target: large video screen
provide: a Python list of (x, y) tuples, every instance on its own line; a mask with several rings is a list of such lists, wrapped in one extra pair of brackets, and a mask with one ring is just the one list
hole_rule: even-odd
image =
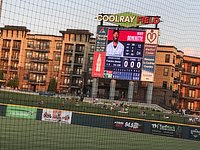
[(139, 80), (148, 81), (153, 81), (154, 72), (155, 58), (156, 53), (157, 43), (158, 30), (148, 29), (119, 28), (109, 27), (98, 26), (97, 31), (96, 46), (96, 50), (94, 53), (94, 58), (92, 72), (92, 76), (95, 77), (115, 79), (141, 81)]

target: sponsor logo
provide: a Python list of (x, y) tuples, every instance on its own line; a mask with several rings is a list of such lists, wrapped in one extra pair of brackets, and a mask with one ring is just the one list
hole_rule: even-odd
[(135, 122), (125, 122), (125, 127), (127, 127), (133, 129), (139, 129), (141, 125), (139, 123)]
[(193, 137), (196, 138), (200, 136), (200, 131), (197, 129), (193, 129), (195, 130), (191, 130), (190, 132)]
[(123, 127), (124, 123), (125, 122), (116, 121), (114, 123), (116, 128), (117, 127)]
[(152, 128), (155, 129), (157, 129), (163, 131), (170, 131), (175, 132), (176, 130), (175, 126), (166, 125), (158, 124), (152, 124)]

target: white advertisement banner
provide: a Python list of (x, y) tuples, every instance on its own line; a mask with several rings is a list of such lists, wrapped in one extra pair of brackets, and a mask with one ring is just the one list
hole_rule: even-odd
[(71, 124), (72, 112), (59, 110), (47, 109), (43, 109), (42, 118), (43, 121), (57, 122), (61, 121), (62, 122), (60, 123)]

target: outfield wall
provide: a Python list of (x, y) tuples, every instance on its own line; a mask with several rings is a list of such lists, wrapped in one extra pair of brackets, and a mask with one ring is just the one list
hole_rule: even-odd
[(200, 140), (200, 126), (183, 124), (168, 122), (152, 120), (148, 120), (136, 118), (132, 118), (115, 116), (99, 114), (80, 112), (68, 111), (64, 110), (50, 109), (45, 108), (31, 107), (16, 105), (12, 105), (0, 104), (0, 116), (5, 116), (9, 117), (22, 118), (38, 120), (44, 121), (55, 122), (60, 122), (66, 124), (70, 124), (94, 127), (112, 129), (125, 131), (132, 132), (137, 132), (141, 133), (158, 135), (179, 138), (195, 140)]

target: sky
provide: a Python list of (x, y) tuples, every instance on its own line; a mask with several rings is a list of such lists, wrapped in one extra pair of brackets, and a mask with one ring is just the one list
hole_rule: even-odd
[(162, 21), (158, 26), (160, 30), (159, 44), (172, 45), (185, 52), (186, 55), (190, 55), (200, 57), (200, 10), (199, 12), (200, 4), (200, 0), (164, 0), (166, 1), (158, 0), (3, 0), (2, 15), (1, 14), (0, 26), (10, 25), (14, 25), (25, 26), (33, 33), (43, 34), (60, 35), (59, 31), (73, 28), (74, 29), (85, 29), (89, 30), (95, 35), (98, 22), (95, 18), (98, 14), (103, 13), (107, 13), (112, 14), (123, 12), (131, 12), (136, 13), (141, 15), (154, 16), (161, 16)]

